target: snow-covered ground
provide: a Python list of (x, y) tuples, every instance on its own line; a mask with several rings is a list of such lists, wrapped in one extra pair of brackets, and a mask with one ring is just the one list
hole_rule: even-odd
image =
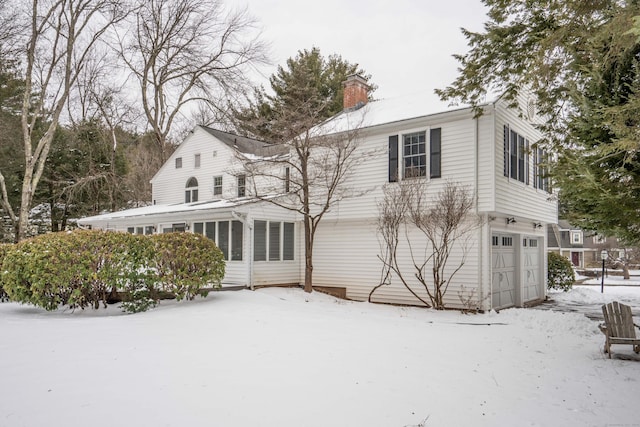
[(168, 302), (146, 313), (125, 316), (115, 306), (105, 310), (48, 312), (12, 303), (0, 304), (0, 427), (77, 426), (278, 426), (366, 427), (441, 426), (578, 426), (637, 425), (640, 421), (640, 357), (635, 356), (630, 346), (614, 346), (614, 359), (608, 360), (602, 351), (604, 338), (594, 321), (577, 312), (562, 312), (563, 307), (584, 301), (592, 305), (616, 299), (640, 301), (640, 287), (609, 287), (601, 295), (597, 286), (581, 286), (568, 293), (554, 293), (549, 309), (516, 309), (476, 315), (342, 301), (319, 293), (307, 294), (298, 289), (271, 289), (215, 293), (204, 299), (180, 303)]

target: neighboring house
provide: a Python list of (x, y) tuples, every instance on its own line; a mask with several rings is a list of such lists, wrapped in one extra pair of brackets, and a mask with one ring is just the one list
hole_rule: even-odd
[(607, 249), (609, 259), (614, 260), (625, 256), (628, 249), (621, 247), (617, 237), (604, 237), (592, 232), (586, 232), (578, 227), (574, 227), (567, 220), (559, 220), (557, 224), (550, 224), (547, 226), (548, 242), (548, 250), (562, 255), (569, 259), (575, 267), (581, 268), (598, 267), (602, 264), (601, 251)]
[[(376, 230), (377, 207), (385, 184), (391, 185), (417, 170), (424, 181), (430, 195), (435, 195), (448, 180), (468, 188), (476, 196), (476, 211), (484, 220), (483, 225), (474, 232), (466, 261), (450, 286), (445, 298), (447, 306), (462, 308), (461, 291), (477, 299), (478, 308), (485, 310), (524, 305), (544, 299), (546, 287), (547, 224), (557, 223), (557, 204), (550, 194), (541, 164), (545, 154), (534, 144), (541, 136), (534, 127), (535, 113), (529, 100), (521, 99), (527, 119), (507, 107), (507, 101), (500, 100), (483, 106), (484, 114), (476, 118), (471, 107), (435, 112), (426, 111), (419, 97), (366, 102), (366, 85), (357, 79), (345, 89), (345, 110), (318, 128), (322, 132), (340, 133), (356, 122), (360, 129), (361, 149), (374, 154), (353, 171), (348, 184), (367, 191), (364, 195), (342, 201), (319, 223), (314, 250), (314, 286), (333, 289), (351, 299), (366, 300), (374, 286), (379, 284), (382, 265), (378, 258), (381, 250)], [(80, 225), (145, 234), (172, 231), (185, 231), (205, 234), (217, 242), (228, 262), (224, 283), (245, 285), (249, 287), (279, 284), (300, 284), (304, 279), (304, 257), (301, 220), (294, 213), (251, 197), (236, 151), (259, 161), (260, 157), (287, 154), (279, 147), (199, 126), (184, 141), (153, 178), (153, 206), (80, 219)], [(393, 282), (375, 292), (373, 301), (403, 304), (418, 304), (417, 300), (400, 284)], [(456, 248), (451, 257), (452, 263), (461, 258)]]

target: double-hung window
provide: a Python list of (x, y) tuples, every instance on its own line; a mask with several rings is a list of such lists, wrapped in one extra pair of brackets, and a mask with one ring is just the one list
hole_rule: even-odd
[(213, 196), (217, 196), (222, 194), (222, 187), (223, 177), (221, 176), (215, 176), (213, 179)]
[(426, 153), (425, 149), (426, 145), (426, 132), (422, 131), (403, 135), (403, 161), (404, 165), (403, 176), (405, 178), (421, 177), (426, 175)]
[(389, 157), (389, 163), (388, 178), (389, 182), (396, 182), (401, 179), (405, 179), (419, 177), (424, 177), (428, 175), (431, 178), (441, 178), (441, 166), (442, 151), (441, 142), (441, 128), (433, 128), (429, 130), (428, 139), (426, 130), (398, 135), (389, 136), (389, 149), (388, 153)]
[(504, 154), (503, 173), (504, 176), (521, 182), (528, 185), (530, 173), (529, 168), (529, 140), (512, 129), (508, 125), (504, 125), (504, 137), (503, 150)]
[(245, 197), (246, 193), (246, 175), (240, 175), (238, 176), (237, 177), (237, 196), (240, 197)]

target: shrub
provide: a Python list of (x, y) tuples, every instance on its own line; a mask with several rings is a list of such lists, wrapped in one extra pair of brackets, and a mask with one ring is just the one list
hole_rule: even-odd
[(52, 311), (65, 305), (72, 309), (90, 307), (97, 308), (110, 302), (122, 300), (122, 310), (129, 312), (144, 311), (156, 305), (161, 296), (168, 295), (180, 300), (184, 298), (192, 299), (198, 294), (206, 295), (206, 287), (218, 287), (224, 275), (224, 260), (221, 252), (211, 240), (199, 235), (188, 233), (171, 233), (151, 237), (124, 233), (97, 231), (77, 230), (70, 233), (55, 233), (39, 236), (11, 246), (6, 250), (4, 267), (1, 280), (9, 298), (18, 302), (29, 303)]
[(4, 302), (9, 300), (8, 296), (4, 290), (2, 283), (2, 271), (3, 260), (7, 251), (8, 251), (11, 245), (7, 244), (4, 244), (0, 243), (0, 302)]
[(130, 282), (142, 282), (147, 276), (146, 261), (153, 256), (153, 249), (150, 241), (136, 236), (123, 233), (79, 230), (70, 233), (55, 233), (43, 235), (21, 242), (7, 252), (3, 280), (6, 292), (13, 301), (29, 303), (54, 311), (61, 305), (66, 305), (72, 308), (99, 307), (100, 303), (106, 304), (109, 298)]
[(163, 291), (171, 293), (179, 300), (184, 298), (192, 299), (199, 294), (206, 296), (209, 288), (218, 288), (225, 274), (225, 263), (222, 253), (213, 241), (201, 235), (192, 233), (166, 233), (151, 236), (155, 246), (155, 262), (154, 266)]
[(571, 289), (575, 280), (575, 274), (571, 262), (565, 257), (554, 252), (548, 252), (548, 289), (557, 289), (565, 291), (565, 292)]

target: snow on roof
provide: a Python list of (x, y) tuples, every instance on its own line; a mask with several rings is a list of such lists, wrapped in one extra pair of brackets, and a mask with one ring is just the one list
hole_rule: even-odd
[(240, 152), (249, 155), (254, 155), (258, 157), (267, 157), (288, 153), (288, 148), (279, 144), (275, 144), (241, 136), (211, 128), (205, 126), (201, 126), (202, 129), (222, 142), (233, 149), (236, 149)]
[(471, 109), (471, 106), (453, 106), (439, 100), (435, 94), (424, 91), (418, 91), (408, 95), (371, 101), (359, 108), (346, 110), (331, 118), (316, 128), (314, 133), (318, 135), (342, 132), (359, 128), (365, 128), (417, 118), (447, 112)]
[(158, 215), (183, 212), (190, 212), (200, 210), (205, 210), (231, 208), (254, 201), (253, 199), (241, 199), (237, 200), (219, 200), (166, 205), (154, 205), (143, 207), (130, 209), (83, 218), (78, 221), (81, 224), (88, 224), (95, 222), (126, 218)]

